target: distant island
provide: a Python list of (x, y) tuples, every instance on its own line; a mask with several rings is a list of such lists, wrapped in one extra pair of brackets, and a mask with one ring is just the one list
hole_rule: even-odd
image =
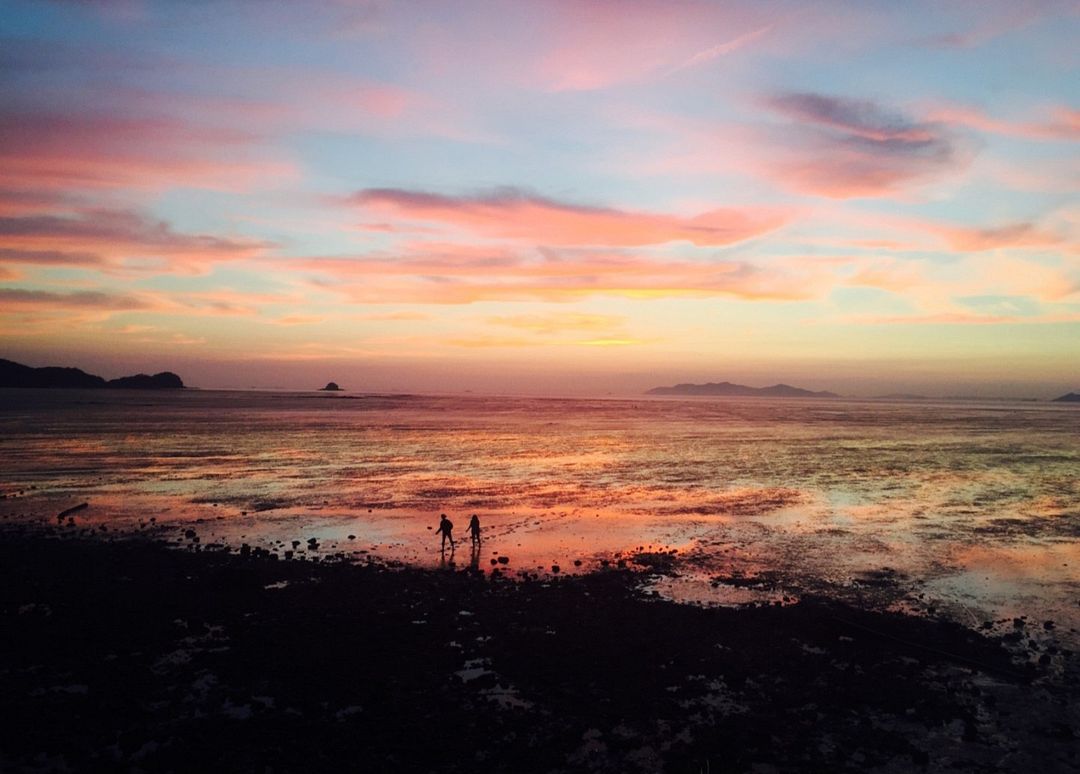
[(0, 388), (68, 388), (91, 389), (106, 388), (129, 389), (183, 389), (185, 385), (179, 376), (171, 372), (161, 372), (153, 375), (139, 374), (108, 380), (73, 367), (47, 367), (35, 368), (4, 359), (0, 359)]
[(341, 391), (341, 389), (337, 383), (331, 381), (326, 384), (327, 385), (320, 389), (320, 391), (325, 391), (332, 392)]
[(777, 384), (769, 387), (759, 388), (725, 382), (719, 383), (691, 384), (686, 383), (668, 387), (658, 387), (648, 390), (645, 394), (658, 395), (706, 396), (746, 396), (835, 398), (840, 395), (826, 391), (811, 391), (784, 384)]
[(1071, 392), (1066, 394), (1052, 400), (1052, 402), (1080, 402), (1080, 393), (1075, 393)]

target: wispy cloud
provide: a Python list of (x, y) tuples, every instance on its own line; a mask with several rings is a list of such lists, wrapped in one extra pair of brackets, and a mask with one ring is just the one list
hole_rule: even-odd
[(1067, 105), (1058, 105), (1045, 109), (1042, 114), (1033, 119), (1021, 120), (1002, 119), (993, 116), (980, 107), (958, 104), (942, 104), (929, 110), (929, 119), (936, 122), (962, 125), (978, 131), (1032, 140), (1080, 141), (1080, 111)]
[(1040, 2), (978, 3), (971, 6), (973, 13), (965, 14), (966, 24), (959, 30), (934, 36), (926, 40), (926, 44), (936, 47), (966, 49), (984, 45), (1004, 35), (1027, 27), (1046, 15), (1068, 7), (1068, 3), (1061, 3), (1056, 0), (1047, 0)]
[(486, 237), (527, 241), (535, 244), (626, 247), (684, 241), (701, 246), (721, 246), (743, 241), (778, 228), (785, 220), (776, 208), (744, 209), (715, 209), (690, 217), (589, 206), (561, 202), (513, 188), (500, 188), (484, 194), (469, 196), (450, 196), (422, 191), (386, 188), (362, 190), (351, 197), (351, 202), (367, 211), (408, 220), (442, 223)]
[(152, 303), (129, 294), (118, 294), (101, 291), (82, 291), (62, 292), (9, 288), (0, 288), (0, 299), (7, 308), (20, 308), (85, 309), (118, 311), (145, 310), (153, 307)]
[(485, 322), (491, 325), (508, 327), (544, 335), (570, 333), (578, 334), (584, 332), (590, 333), (607, 332), (621, 329), (627, 320), (623, 316), (582, 313), (549, 313), (545, 314), (501, 315), (486, 317)]
[(185, 119), (168, 116), (140, 116), (108, 115), (71, 109), (66, 112), (29, 112), (14, 105), (0, 111), (0, 165), (4, 166), (6, 187), (34, 191), (118, 188), (142, 190), (181, 187), (192, 187), (236, 191), (277, 181), (296, 180), (297, 169), (289, 160), (271, 157), (265, 150), (259, 153), (260, 138), (248, 129), (201, 125)]
[(1065, 237), (1049, 231), (1032, 222), (1019, 222), (994, 227), (978, 228), (951, 226), (928, 226), (943, 238), (953, 250), (968, 252), (977, 252), (1008, 248), (1019, 249), (1051, 247), (1065, 243)]
[(721, 57), (737, 51), (765, 35), (774, 28), (772, 24), (768, 24), (728, 40), (698, 51), (682, 63), (670, 70), (670, 74), (702, 65)]
[(292, 265), (309, 273), (317, 287), (341, 293), (353, 301), (365, 303), (396, 303), (462, 304), (488, 300), (542, 300), (563, 302), (596, 295), (643, 299), (676, 296), (728, 296), (747, 299), (794, 300), (822, 294), (831, 282), (831, 267), (798, 259), (773, 262), (767, 270), (742, 261), (716, 260), (684, 261), (647, 256), (589, 251), (527, 251), (519, 253), (502, 252), (496, 265), (470, 255), (461, 259), (445, 249), (437, 254), (404, 254), (377, 256), (296, 259)]
[(254, 257), (270, 246), (259, 241), (204, 234), (188, 234), (174, 230), (169, 223), (129, 210), (97, 209), (61, 214), (41, 214), (0, 217), (0, 263), (21, 264), (57, 264), (110, 266), (114, 268), (151, 268), (157, 271), (200, 271), (216, 262)]

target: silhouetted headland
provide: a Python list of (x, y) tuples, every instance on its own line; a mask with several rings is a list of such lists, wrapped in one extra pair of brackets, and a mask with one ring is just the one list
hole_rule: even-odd
[(712, 396), (747, 396), (835, 398), (840, 395), (826, 391), (812, 391), (783, 384), (778, 384), (768, 387), (758, 388), (727, 382), (715, 383), (695, 384), (685, 383), (667, 387), (658, 387), (648, 390), (646, 394), (657, 395)]
[(332, 381), (325, 384), (327, 385), (320, 389), (320, 391), (326, 391), (331, 392), (342, 391), (338, 384)]
[(66, 388), (87, 389), (108, 388), (131, 389), (182, 389), (186, 386), (177, 374), (167, 371), (152, 375), (140, 374), (108, 380), (72, 367), (47, 367), (35, 368), (0, 358), (0, 387), (9, 388)]
[(1053, 398), (1053, 402), (1076, 402), (1080, 403), (1080, 393), (1075, 393), (1071, 392), (1054, 399)]

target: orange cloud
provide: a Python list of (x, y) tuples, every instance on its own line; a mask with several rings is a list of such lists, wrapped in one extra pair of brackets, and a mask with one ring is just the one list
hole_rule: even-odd
[(414, 312), (397, 312), (395, 313), (367, 314), (358, 316), (357, 319), (368, 321), (423, 321), (432, 319), (431, 315)]
[(350, 200), (368, 211), (410, 220), (443, 223), (486, 237), (521, 240), (542, 244), (567, 245), (642, 246), (674, 241), (687, 241), (698, 246), (718, 246), (736, 243), (778, 228), (785, 220), (776, 210), (743, 211), (732, 209), (715, 209), (690, 218), (661, 214), (568, 204), (529, 194), (513, 188), (502, 188), (485, 195), (456, 197), (401, 189), (368, 189), (355, 194)]
[(323, 317), (306, 315), (287, 315), (273, 320), (274, 323), (282, 325), (290, 326), (316, 324), (321, 322), (325, 319)]
[(579, 313), (559, 313), (551, 314), (494, 316), (486, 318), (486, 322), (491, 325), (504, 326), (546, 335), (570, 332), (576, 333), (587, 332), (607, 332), (621, 328), (625, 321), (623, 316)]
[(871, 261), (855, 262), (858, 267), (855, 273), (847, 281), (848, 285), (870, 287), (896, 292), (910, 289), (925, 285), (927, 281), (921, 265), (910, 261), (901, 261), (890, 259), (876, 259)]
[(953, 250), (968, 252), (976, 252), (1007, 248), (1043, 248), (1061, 245), (1065, 241), (1063, 237), (1045, 230), (1030, 222), (1020, 222), (996, 227), (976, 228), (949, 226), (930, 226), (929, 229), (943, 237)]
[(905, 316), (863, 316), (846, 318), (847, 323), (865, 325), (989, 325), (1004, 324), (1038, 324), (1058, 322), (1080, 322), (1080, 314), (1062, 314), (1031, 317), (1016, 315), (977, 314), (960, 312), (942, 312), (939, 313)]
[(486, 300), (534, 300), (567, 301), (593, 295), (651, 298), (684, 295), (703, 297), (721, 295), (747, 299), (793, 300), (820, 296), (832, 283), (832, 269), (828, 265), (795, 259), (774, 262), (767, 269), (736, 261), (683, 261), (619, 254), (573, 251), (562, 253), (546, 250), (528, 256), (495, 250), (492, 262), (468, 249), (463, 259), (446, 250), (436, 254), (299, 259), (291, 265), (309, 272), (315, 286), (340, 292), (355, 302), (372, 303), (402, 302), (460, 304)]

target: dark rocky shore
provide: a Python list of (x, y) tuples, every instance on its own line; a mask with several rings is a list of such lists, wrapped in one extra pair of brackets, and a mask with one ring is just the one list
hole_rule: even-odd
[(1042, 661), (1019, 658), (1026, 621), (1008, 639), (989, 637), (951, 623), (861, 609), (825, 599), (804, 598), (798, 605), (706, 610), (647, 598), (638, 590), (642, 574), (618, 569), (569, 578), (516, 581), (458, 570), (432, 571), (338, 562), (275, 561), (262, 554), (169, 548), (150, 538), (57, 537), (11, 527), (4, 532), (5, 559), (0, 566), (0, 611), (3, 615), (0, 770), (161, 771), (644, 771), (700, 772), (785, 771), (1067, 771), (1079, 767), (1075, 657), (1056, 648)]

